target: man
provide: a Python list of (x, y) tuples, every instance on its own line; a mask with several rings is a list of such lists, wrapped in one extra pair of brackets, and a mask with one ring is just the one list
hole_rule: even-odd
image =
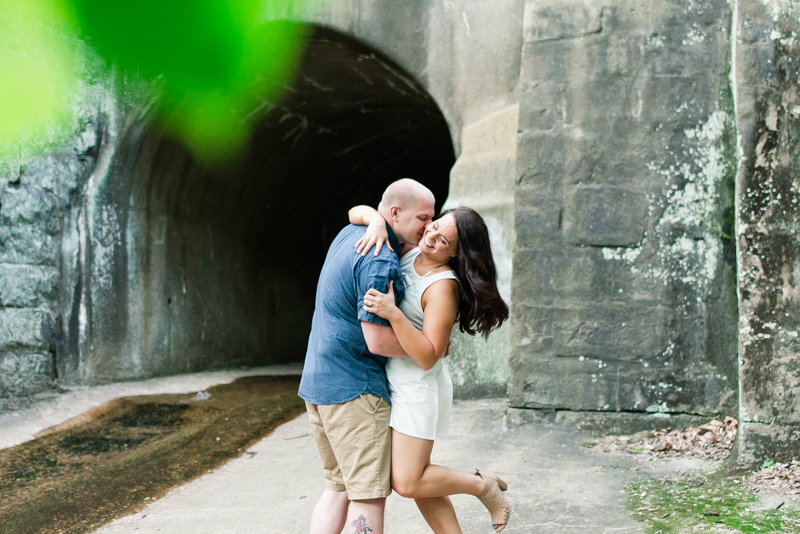
[(362, 304), (363, 295), (371, 288), (387, 293), (391, 280), (398, 305), (402, 299), (404, 291), (398, 255), (404, 243), (416, 245), (434, 214), (434, 196), (425, 186), (411, 179), (401, 179), (391, 184), (385, 191), (378, 210), (387, 222), (387, 231), (393, 252), (384, 246), (378, 255), (356, 253), (355, 244), (365, 233), (365, 227), (349, 225), (341, 231), (330, 246), (318, 283), (312, 326), (299, 393), (305, 402), (324, 468), (325, 489), (312, 514), (310, 534), (340, 534), (346, 523), (348, 533), (382, 534), (385, 499), (390, 493), (391, 435), (389, 427), (390, 402), (384, 367), (387, 357), (406, 357), (388, 322), (364, 310)]

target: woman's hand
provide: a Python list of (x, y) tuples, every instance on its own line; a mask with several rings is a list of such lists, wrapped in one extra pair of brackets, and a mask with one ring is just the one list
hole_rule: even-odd
[(395, 298), (392, 281), (390, 281), (388, 293), (384, 294), (373, 288), (369, 290), (364, 297), (364, 310), (379, 316), (384, 319), (391, 321), (398, 313), (402, 314), (395, 304)]
[(374, 256), (378, 256), (382, 247), (384, 244), (388, 247), (390, 251), (395, 252), (388, 241), (388, 232), (383, 218), (379, 216), (371, 221), (367, 228), (365, 235), (355, 244), (358, 253), (365, 256), (374, 244), (375, 248)]

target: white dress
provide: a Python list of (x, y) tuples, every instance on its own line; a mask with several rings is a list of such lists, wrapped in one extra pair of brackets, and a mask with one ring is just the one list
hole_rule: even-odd
[[(411, 358), (389, 358), (386, 365), (386, 372), (392, 404), (390, 426), (401, 433), (418, 438), (431, 440), (448, 433), (452, 401), (452, 381), (440, 359), (430, 370), (424, 371)], [(406, 289), (404, 299), (398, 307), (418, 330), (422, 331), (423, 315), (421, 299), (426, 289), (435, 282), (445, 279), (457, 279), (456, 275), (450, 270), (425, 276), (418, 275), (414, 269), (414, 262), (420, 253), (420, 249), (414, 249), (406, 254), (401, 260), (401, 267)]]

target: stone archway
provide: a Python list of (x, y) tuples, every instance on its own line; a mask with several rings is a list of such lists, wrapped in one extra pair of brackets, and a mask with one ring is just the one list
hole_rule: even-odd
[(307, 340), (317, 276), (330, 241), (346, 221), (347, 208), (358, 203), (376, 204), (384, 188), (395, 179), (409, 175), (431, 187), (440, 203), (447, 197), (449, 172), (455, 160), (448, 124), (428, 92), (403, 69), (375, 49), (333, 30), (316, 26), (289, 97), (279, 103), (264, 103), (271, 110), (258, 121), (246, 156), (224, 169), (210, 169), (196, 162), (180, 143), (157, 131), (151, 124), (120, 116), (119, 137), (108, 136), (101, 151), (99, 169), (88, 188), (80, 228), (82, 244), (71, 316), (58, 358), (59, 376), (67, 382), (95, 383), (222, 367), (301, 361)]

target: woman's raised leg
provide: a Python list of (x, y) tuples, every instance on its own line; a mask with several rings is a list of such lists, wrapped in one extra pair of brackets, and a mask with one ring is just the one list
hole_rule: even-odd
[(447, 496), (462, 493), (478, 497), (487, 507), (492, 515), (494, 529), (499, 532), (504, 528), (511, 511), (506, 500), (502, 495), (499, 481), (489, 472), (473, 475), (429, 463), (434, 441), (410, 437), (392, 429), (392, 488), (402, 496), (415, 499), (421, 512), (436, 534), (457, 534), (461, 532), (451, 503)]
[(415, 438), (404, 434), (392, 429), (392, 488), (402, 496), (412, 498), (424, 498), (441, 497), (461, 493), (480, 496), (484, 489), (484, 482), (480, 477), (441, 466), (430, 464), (430, 456), (434, 441)]
[(440, 467), (430, 465), (430, 455), (434, 441), (414, 438), (392, 430), (392, 446), (393, 450), (392, 461), (392, 485), (394, 490), (404, 497), (414, 498), (419, 509), (424, 518), (435, 534), (462, 534), (454, 509), (450, 500), (446, 495), (426, 496), (417, 495), (421, 479), (431, 467)]

